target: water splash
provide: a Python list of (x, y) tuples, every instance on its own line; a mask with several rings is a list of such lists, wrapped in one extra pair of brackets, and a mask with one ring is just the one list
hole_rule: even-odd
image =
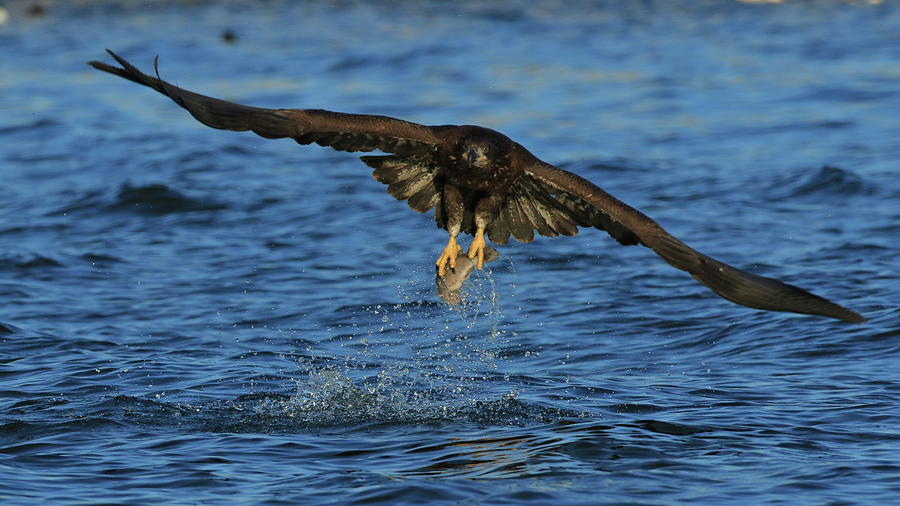
[(503, 311), (497, 282), (488, 268), (467, 281), (465, 303), (455, 306), (423, 303), (422, 298), (435, 297), (434, 288), (427, 276), (412, 276), (408, 285), (397, 287), (401, 302), (339, 308), (352, 316), (330, 330), (333, 334), (332, 342), (339, 342), (339, 354), (327, 349), (315, 350), (310, 346), (297, 363), (296, 391), (288, 396), (262, 396), (252, 408), (257, 414), (283, 418), (301, 425), (326, 426), (377, 423), (424, 423), (465, 419), (491, 423), (509, 424), (540, 416), (519, 401), (517, 390), (508, 384), (508, 376), (501, 373), (503, 360), (500, 351), (508, 346), (511, 336), (502, 328)]

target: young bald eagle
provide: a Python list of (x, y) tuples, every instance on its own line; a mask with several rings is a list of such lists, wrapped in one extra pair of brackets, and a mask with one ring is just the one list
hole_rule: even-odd
[(585, 179), (544, 162), (501, 133), (482, 127), (470, 125), (427, 126), (384, 116), (341, 113), (315, 109), (268, 109), (241, 105), (193, 93), (160, 79), (155, 60), (156, 77), (145, 74), (111, 51), (107, 51), (122, 67), (91, 61), (92, 66), (156, 90), (170, 98), (205, 125), (219, 129), (251, 131), (265, 138), (291, 138), (303, 145), (314, 143), (341, 151), (382, 151), (390, 155), (361, 157), (362, 161), (374, 169), (373, 177), (388, 185), (388, 192), (420, 213), (434, 208), (437, 225), (449, 232), (448, 242), (436, 263), (440, 276), (455, 265), (460, 249), (456, 238), (461, 232), (474, 236), (466, 255), (482, 267), (487, 237), (496, 244), (505, 244), (511, 235), (518, 241), (531, 242), (535, 231), (544, 236), (575, 235), (580, 227), (593, 227), (607, 232), (622, 245), (640, 244), (651, 249), (672, 266), (684, 271), (725, 299), (751, 308), (819, 315), (857, 323), (865, 320), (859, 314), (800, 288), (769, 278), (745, 272), (695, 251), (664, 230), (659, 224)]

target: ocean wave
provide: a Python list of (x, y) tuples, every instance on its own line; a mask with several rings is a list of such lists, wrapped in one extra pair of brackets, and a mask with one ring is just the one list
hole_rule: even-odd
[(212, 211), (224, 209), (226, 205), (211, 199), (191, 197), (186, 195), (163, 184), (152, 184), (133, 186), (126, 184), (121, 187), (114, 202), (107, 207), (111, 209), (126, 210), (142, 214), (164, 214), (200, 211)]
[(823, 196), (845, 196), (870, 195), (876, 193), (876, 188), (867, 182), (859, 175), (849, 170), (829, 165), (825, 165), (814, 171), (806, 169), (783, 176), (774, 181), (768, 194), (770, 198), (777, 200), (795, 198)]

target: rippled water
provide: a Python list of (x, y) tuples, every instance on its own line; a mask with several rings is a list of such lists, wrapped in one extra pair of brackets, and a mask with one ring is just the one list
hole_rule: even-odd
[[(900, 259), (900, 119), (900, 4), (830, 1), (759, 5), (724, 2), (503, 2), (487, 8), (476, 2), (300, 3), (215, 2), (46, 2), (44, 14), (28, 16), (30, 2), (7, 2), (8, 19), (0, 25), (0, 489), (1, 502), (230, 503), (462, 502), (467, 503), (885, 503), (900, 494), (900, 309)], [(548, 162), (579, 173), (652, 216), (686, 242), (717, 258), (809, 288), (868, 316), (864, 325), (742, 308), (718, 298), (641, 247), (623, 248), (598, 231), (501, 247), (501, 258), (470, 280), (468, 305), (451, 310), (435, 296), (432, 263), (446, 239), (430, 219), (391, 199), (354, 155), (204, 128), (163, 97), (85, 66), (108, 46), (146, 69), (158, 53), (163, 76), (191, 89), (256, 105), (388, 114), (428, 124), (475, 123), (502, 130)]]

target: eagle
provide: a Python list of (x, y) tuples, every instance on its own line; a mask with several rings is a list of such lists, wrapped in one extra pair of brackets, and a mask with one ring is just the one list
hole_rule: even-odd
[(388, 193), (422, 214), (434, 208), (434, 222), (450, 236), (436, 262), (439, 277), (455, 267), (462, 248), (457, 242), (460, 233), (474, 236), (465, 254), (481, 270), (484, 262), (486, 238), (496, 244), (505, 244), (511, 237), (520, 242), (531, 242), (536, 233), (547, 237), (576, 235), (580, 227), (604, 230), (621, 245), (641, 245), (650, 249), (673, 267), (688, 272), (696, 280), (729, 301), (752, 308), (824, 316), (855, 323), (866, 320), (857, 313), (796, 286), (735, 268), (694, 250), (662, 228), (657, 222), (580, 176), (548, 164), (500, 132), (476, 125), (450, 125), (428, 126), (386, 116), (342, 113), (318, 109), (271, 109), (238, 104), (198, 94), (160, 79), (157, 56), (154, 60), (154, 76), (146, 74), (114, 52), (106, 50), (120, 66), (90, 60), (90, 66), (156, 90), (187, 110), (195, 119), (211, 128), (252, 132), (267, 139), (290, 138), (303, 145), (316, 144), (347, 152), (381, 151), (383, 155), (361, 157), (361, 161), (373, 169), (373, 178), (387, 185)]

